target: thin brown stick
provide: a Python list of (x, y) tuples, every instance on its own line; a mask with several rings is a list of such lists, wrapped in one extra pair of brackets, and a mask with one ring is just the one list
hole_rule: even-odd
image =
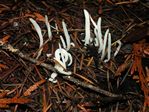
[[(9, 44), (5, 44), (0, 41), (0, 45), (2, 48), (3, 49), (7, 50), (17, 55), (22, 58), (31, 62), (39, 65), (40, 66), (45, 68), (51, 71), (56, 72), (56, 70), (52, 65), (41, 62), (28, 56), (23, 54), (23, 53), (18, 50), (20, 49), (16, 49), (14, 48)], [(106, 96), (113, 97), (122, 97), (122, 95), (115, 94), (108, 91), (102, 89), (98, 87), (93, 86), (93, 85), (83, 82), (82, 82), (79, 80), (71, 76), (62, 76), (64, 79), (72, 82), (76, 84), (77, 85), (82, 86), (82, 87), (90, 89)]]

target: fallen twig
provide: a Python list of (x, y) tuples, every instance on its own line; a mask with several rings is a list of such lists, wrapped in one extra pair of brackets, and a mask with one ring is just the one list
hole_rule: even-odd
[[(18, 49), (12, 48), (14, 47), (9, 44), (6, 44), (1, 41), (0, 40), (0, 45), (2, 48), (3, 49), (7, 50), (17, 55), (22, 58), (38, 65), (47, 69), (51, 71), (56, 72), (56, 69), (52, 66), (54, 65), (47, 64), (39, 61), (24, 54)], [(90, 89), (106, 96), (113, 97), (122, 97), (122, 95), (115, 94), (108, 91), (102, 89), (98, 87), (96, 87), (90, 84), (82, 82), (79, 80), (71, 76), (62, 76), (64, 79), (72, 82), (76, 84), (77, 85), (82, 86), (82, 87)]]

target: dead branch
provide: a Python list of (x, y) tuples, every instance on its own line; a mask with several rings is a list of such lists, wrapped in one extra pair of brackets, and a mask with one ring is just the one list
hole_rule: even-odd
[[(0, 47), (1, 45), (2, 49), (7, 50), (13, 53), (14, 54), (18, 55), (19, 57), (31, 62), (36, 64), (47, 69), (51, 71), (56, 72), (56, 70), (52, 65), (45, 63), (39, 61), (24, 54), (18, 49), (16, 49), (12, 46), (10, 44), (6, 44), (1, 41), (0, 42)], [(115, 97), (122, 97), (122, 95), (115, 94), (108, 91), (102, 89), (98, 87), (96, 87), (90, 84), (82, 82), (79, 80), (71, 76), (62, 76), (64, 79), (72, 82), (76, 84), (77, 85), (82, 86), (82, 87), (90, 89), (101, 94), (106, 95), (104, 96)]]

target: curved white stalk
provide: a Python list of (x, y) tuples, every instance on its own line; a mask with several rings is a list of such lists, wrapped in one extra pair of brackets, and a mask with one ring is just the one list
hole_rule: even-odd
[(72, 64), (72, 58), (71, 54), (66, 51), (65, 49), (61, 48), (62, 49), (57, 49), (55, 52), (55, 58), (60, 60), (61, 59), (63, 64), (65, 64), (64, 67), (66, 70), (66, 62), (68, 67), (69, 66)]
[(106, 46), (108, 33), (109, 33), (109, 29), (107, 29), (104, 36), (104, 40), (102, 52), (101, 59), (102, 61), (104, 59), (105, 55)]
[(108, 47), (107, 52), (108, 50), (107, 56), (107, 60), (103, 61), (106, 62), (108, 62), (110, 60), (111, 56), (111, 33), (109, 33), (108, 36)]
[(57, 69), (58, 72), (65, 75), (71, 75), (71, 72), (69, 71), (65, 71), (66, 69), (66, 63), (68, 63), (67, 66), (70, 66), (72, 63), (72, 58), (71, 54), (66, 51), (65, 49), (61, 48), (61, 46), (59, 43), (59, 50), (58, 48), (55, 52), (55, 58), (54, 58), (56, 62), (55, 63), (55, 67), (54, 65), (55, 69)]
[(90, 19), (88, 11), (84, 9), (85, 21), (85, 45), (84, 43), (85, 47), (88, 43), (89, 45), (90, 36), (91, 38), (90, 29)]
[(29, 19), (33, 25), (39, 37), (40, 41), (40, 48), (43, 44), (43, 37), (40, 26), (39, 26), (37, 22), (31, 18), (29, 18)]
[(69, 36), (68, 31), (66, 27), (66, 24), (63, 20), (62, 22), (62, 26), (64, 31), (64, 33), (66, 40), (67, 47), (66, 50), (68, 51), (70, 48), (70, 34)]
[(68, 58), (69, 59), (68, 62), (69, 60), (68, 65), (69, 67), (72, 63), (72, 57), (70, 53), (68, 53)]
[(48, 21), (48, 18), (46, 14), (45, 17), (45, 22), (48, 32), (48, 36), (51, 41), (52, 38), (52, 34), (50, 24)]
[(66, 49), (66, 44), (62, 36), (60, 34), (60, 39), (62, 43), (63, 48)]
[[(66, 68), (65, 60), (68, 60), (68, 56), (64, 56), (63, 54), (67, 53), (64, 49), (60, 48), (56, 50), (55, 53), (55, 60), (58, 61), (59, 65), (60, 64), (65, 70)], [(61, 62), (61, 60), (62, 60), (62, 61)]]
[(119, 41), (115, 42), (119, 44), (114, 54), (114, 57), (117, 55), (120, 49), (122, 44), (120, 40), (117, 40)]
[(69, 44), (73, 47), (75, 47), (75, 44), (72, 42)]
[[(59, 44), (59, 49), (56, 50), (56, 52), (55, 52), (55, 60), (57, 60), (58, 63), (55, 63), (55, 66), (54, 67), (55, 67), (55, 69), (57, 69), (58, 72), (65, 75), (71, 75), (71, 72), (70, 71), (68, 71), (67, 72), (65, 71), (66, 70), (66, 63), (68, 61), (68, 57), (69, 57), (67, 51), (64, 49), (61, 48), (61, 45)], [(63, 67), (61, 65), (63, 65)], [(62, 59), (62, 62), (61, 59)], [(65, 69), (65, 70), (64, 69)]]
[[(33, 19), (31, 18), (29, 18), (30, 21), (33, 25), (39, 37), (40, 42), (39, 49), (43, 44), (43, 37), (41, 29), (37, 22)], [(36, 58), (37, 60), (38, 58), (41, 54), (42, 52), (42, 48), (38, 53), (37, 57)]]
[(101, 28), (101, 17), (99, 17), (97, 23), (97, 36), (99, 44), (99, 48), (98, 52), (100, 53), (102, 51), (103, 47), (103, 42)]

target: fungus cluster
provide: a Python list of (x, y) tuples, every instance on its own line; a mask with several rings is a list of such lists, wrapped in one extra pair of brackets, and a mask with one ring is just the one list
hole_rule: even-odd
[[(95, 46), (98, 47), (98, 53), (101, 53), (101, 60), (105, 61), (103, 62), (108, 62), (111, 58), (111, 45), (112, 47), (111, 40), (111, 34), (108, 28), (103, 36), (101, 29), (101, 17), (98, 18), (97, 25), (94, 21), (90, 15), (87, 10), (84, 9), (85, 21), (85, 37), (83, 41), (84, 41), (84, 46), (91, 45), (93, 42)], [(59, 47), (55, 50), (54, 57), (54, 59), (53, 57), (55, 63), (54, 67), (57, 71), (59, 73), (65, 75), (69, 75), (73, 74), (69, 70), (68, 72), (67, 67), (71, 66), (73, 59), (72, 55), (69, 52), (71, 46), (75, 46), (73, 42), (71, 42), (70, 36), (67, 29), (66, 24), (63, 20), (62, 22), (62, 25), (64, 33), (64, 38), (61, 34), (60, 37), (61, 43), (59, 43)], [(37, 55), (36, 59), (38, 59), (40, 56), (42, 52), (43, 40), (43, 35), (40, 27), (36, 21), (34, 19), (30, 18), (29, 20), (33, 25), (38, 35), (40, 41), (39, 48), (40, 49)], [(51, 27), (52, 27), (48, 21), (48, 17), (46, 15), (45, 18), (45, 22), (47, 29), (49, 40), (52, 40), (52, 36)], [(58, 74), (55, 72), (54, 71), (49, 79), (49, 81), (55, 83), (57, 82), (56, 78)], [(116, 56), (120, 49), (121, 45), (121, 41), (119, 40), (115, 42), (118, 43), (119, 46), (117, 48), (114, 54), (114, 56)], [(95, 38), (92, 38), (91, 35), (90, 24), (92, 23), (94, 27), (94, 32)], [(58, 27), (54, 28), (57, 29), (58, 29)], [(104, 58), (107, 56), (107, 59)], [(61, 44), (62, 42), (62, 46)], [(107, 54), (106, 52), (107, 50)]]
[[(89, 45), (93, 43), (94, 43), (95, 46), (98, 47), (98, 53), (101, 53), (101, 60), (104, 60), (104, 62), (108, 62), (111, 58), (111, 45), (112, 47), (111, 40), (111, 34), (109, 30), (110, 29), (107, 29), (103, 37), (103, 34), (102, 36), (101, 25), (101, 17), (98, 18), (97, 25), (90, 15), (87, 10), (84, 9), (85, 21), (85, 39), (83, 40), (84, 42), (84, 46)], [(118, 43), (118, 46), (114, 54), (114, 58), (117, 55), (121, 47), (121, 41), (119, 40), (114, 43)], [(95, 37), (94, 40), (91, 36), (91, 32), (90, 28), (91, 30), (90, 26), (91, 26), (90, 24), (92, 23), (94, 27), (94, 33)], [(107, 59), (105, 59), (106, 53), (106, 49), (107, 51)]]
[[(74, 46), (74, 43), (71, 42), (70, 36), (67, 29), (66, 24), (63, 20), (62, 22), (62, 26), (64, 31), (65, 40), (64, 39), (62, 35), (60, 35), (60, 38), (62, 45), (59, 43), (59, 48), (56, 49), (54, 54), (54, 58), (53, 58), (55, 63), (54, 67), (57, 71), (58, 72), (61, 74), (67, 75), (71, 75), (71, 71), (67, 71), (67, 67), (71, 65), (72, 63), (72, 59), (73, 61), (71, 54), (67, 51), (69, 51), (71, 45)], [(33, 19), (31, 18), (29, 19), (30, 21), (33, 25), (38, 35), (40, 43), (39, 45), (39, 49), (40, 49), (37, 55), (36, 59), (38, 59), (42, 52), (42, 48), (41, 48), (43, 45), (43, 37), (42, 32), (40, 27), (36, 21)], [(45, 16), (45, 22), (48, 32), (48, 36), (50, 40), (52, 39), (52, 35), (50, 23), (48, 22), (48, 18), (49, 17)], [(57, 77), (57, 73), (53, 72), (55, 73), (52, 73), (50, 79), (49, 77), (49, 81), (50, 81), (54, 83), (58, 82), (57, 81), (55, 78)], [(66, 40), (66, 43), (65, 41)]]

